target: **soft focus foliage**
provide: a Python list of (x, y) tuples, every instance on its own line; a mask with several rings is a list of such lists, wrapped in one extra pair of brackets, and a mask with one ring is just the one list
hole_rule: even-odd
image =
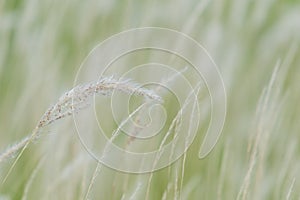
[[(214, 150), (203, 161), (197, 158), (203, 134), (208, 122), (204, 121), (199, 130), (199, 135), (186, 153), (172, 165), (156, 172), (145, 174), (129, 174), (118, 172), (95, 162), (87, 153), (79, 141), (71, 117), (61, 120), (46, 127), (38, 140), (30, 144), (8, 176), (6, 176), (15, 159), (0, 164), (0, 199), (164, 199), (298, 199), (300, 195), (300, 142), (299, 138), (300, 100), (299, 84), (300, 76), (300, 22), (300, 2), (293, 0), (256, 0), (252, 1), (224, 0), (201, 1), (195, 0), (167, 0), (163, 1), (151, 0), (144, 1), (132, 0), (117, 1), (113, 0), (62, 1), (58, 0), (5, 0), (0, 2), (0, 152), (30, 134), (45, 111), (65, 92), (73, 88), (73, 82), (80, 64), (94, 46), (111, 35), (130, 28), (149, 26), (156, 26), (174, 29), (188, 34), (204, 46), (210, 53), (219, 67), (227, 90), (228, 103), (226, 123), (221, 137)], [(96, 105), (100, 108), (98, 113), (104, 124), (104, 129), (111, 132), (118, 128), (114, 122), (107, 120), (108, 116), (100, 114), (108, 112), (106, 106)], [(166, 110), (174, 115), (178, 112), (172, 108), (177, 104), (170, 104)], [(174, 77), (174, 87), (184, 91)], [(116, 143), (123, 145), (127, 138), (120, 138)], [(87, 132), (92, 131), (89, 122), (85, 122)], [(100, 99), (100, 103), (108, 105), (108, 99)], [(192, 72), (186, 72), (186, 76), (192, 76)], [(143, 74), (136, 79), (144, 79)]]

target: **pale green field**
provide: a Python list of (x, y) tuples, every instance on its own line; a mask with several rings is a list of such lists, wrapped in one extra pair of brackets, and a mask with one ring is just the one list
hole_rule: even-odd
[[(214, 59), (224, 80), (227, 94), (227, 117), (221, 137), (212, 152), (204, 159), (198, 159), (198, 154), (204, 133), (208, 126), (209, 117), (205, 108), (201, 107), (203, 119), (196, 138), (185, 155), (169, 166), (153, 173), (135, 174), (119, 172), (96, 162), (84, 149), (78, 138), (72, 117), (65, 118), (43, 128), (40, 137), (27, 147), (12, 169), (17, 154), (0, 163), (0, 200), (21, 199), (151, 199), (206, 199), (210, 200), (237, 199), (273, 200), (280, 199), (300, 199), (300, 105), (300, 91), (299, 87), (300, 73), (300, 3), (295, 0), (264, 0), (244, 1), (238, 0), (188, 1), (170, 0), (159, 1), (151, 0), (140, 1), (90, 0), (85, 1), (35, 0), (20, 1), (16, 0), (1, 0), (0, 7), (0, 153), (32, 132), (41, 117), (50, 105), (55, 104), (61, 95), (72, 88), (79, 66), (91, 50), (99, 43), (112, 35), (131, 28), (155, 26), (177, 30), (187, 34), (203, 45)], [(118, 128), (117, 124), (110, 120), (109, 105), (110, 98), (100, 98), (97, 107), (97, 113), (107, 135)], [(170, 100), (171, 96), (164, 97), (166, 111), (173, 116), (178, 110), (178, 105)], [(132, 146), (140, 151), (152, 151), (158, 141), (146, 142)], [(140, 64), (146, 61), (149, 55), (128, 58), (130, 64)], [(147, 74), (140, 73), (133, 79), (137, 82), (155, 76), (155, 72)], [(85, 119), (86, 131), (93, 133), (93, 123)], [(185, 64), (174, 58), (172, 64), (178, 70)], [(183, 75), (194, 83), (193, 71), (186, 71)], [(115, 141), (121, 147), (129, 138), (124, 136)], [(172, 85), (179, 91), (185, 90), (174, 78)], [(202, 91), (198, 96), (207, 99), (207, 91)], [(110, 72), (117, 74), (122, 72), (117, 70)], [(133, 101), (132, 106), (131, 111), (137, 105)], [(157, 57), (159, 61), (163, 61), (163, 57)], [(136, 102), (143, 100), (137, 97)], [(170, 126), (171, 120), (165, 124)]]

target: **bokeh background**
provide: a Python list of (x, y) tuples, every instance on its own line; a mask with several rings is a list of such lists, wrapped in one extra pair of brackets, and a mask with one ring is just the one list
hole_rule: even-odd
[[(300, 40), (300, 3), (295, 0), (259, 0), (249, 1), (227, 0), (197, 1), (166, 0), (162, 1), (152, 0), (139, 1), (135, 0), (116, 1), (42, 0), (29, 0), (25, 1), (13, 0), (1, 0), (0, 5), (0, 147), (1, 151), (30, 134), (45, 110), (65, 92), (73, 87), (74, 78), (81, 63), (95, 45), (112, 35), (131, 28), (154, 26), (169, 28), (186, 33), (204, 46), (215, 60), (224, 79), (228, 99), (227, 116), (223, 133), (214, 150), (205, 159), (199, 160), (197, 157), (202, 137), (197, 138), (186, 153), (186, 159), (181, 158), (168, 167), (153, 173), (143, 174), (128, 174), (116, 171), (102, 165), (98, 165), (86, 152), (76, 136), (73, 120), (68, 117), (44, 129), (40, 139), (30, 144), (4, 183), (0, 185), (0, 199), (177, 199), (300, 199), (300, 138), (299, 134), (300, 102), (299, 82), (300, 76)], [(0, 181), (4, 180), (14, 160), (12, 159), (0, 165)], [(152, 177), (150, 190), (147, 192), (150, 175)], [(172, 105), (167, 108), (172, 112)], [(203, 130), (199, 128), (199, 136)]]

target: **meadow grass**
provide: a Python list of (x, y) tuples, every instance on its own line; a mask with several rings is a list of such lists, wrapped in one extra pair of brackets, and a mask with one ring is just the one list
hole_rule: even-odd
[[(43, 1), (31, 0), (25, 1), (9, 0), (0, 2), (0, 151), (0, 199), (150, 199), (263, 199), (300, 199), (300, 178), (299, 111), (300, 45), (300, 4), (293, 0), (240, 1), (236, 0), (190, 1), (171, 0), (161, 1), (71, 1), (47, 0)], [(116, 63), (115, 78), (107, 78), (95, 80), (76, 86), (71, 90), (79, 66), (94, 46), (113, 34), (133, 27), (156, 26), (169, 28), (184, 32), (192, 37), (205, 47), (218, 65), (225, 83), (228, 100), (226, 122), (221, 136), (213, 151), (204, 159), (198, 159), (198, 152), (209, 123), (209, 100), (207, 91), (194, 75), (192, 68), (176, 58), (170, 59), (164, 55), (160, 57), (150, 52)], [(143, 151), (156, 149), (176, 138), (176, 131), (182, 127), (176, 116), (183, 107), (179, 107), (172, 94), (163, 88), (143, 86), (143, 80), (163, 76), (161, 82), (180, 93), (186, 89), (180, 82), (180, 76), (186, 77), (193, 85), (200, 103), (200, 125), (197, 136), (187, 152), (171, 165), (152, 173), (135, 174), (120, 172), (95, 161), (87, 152), (79, 140), (72, 117), (67, 117), (76, 113), (83, 118), (82, 125), (87, 135), (97, 132), (93, 119), (83, 117), (92, 108), (89, 104), (97, 92), (95, 108), (104, 132), (116, 145), (129, 151)], [(141, 141), (119, 133), (114, 139), (113, 134), (123, 131), (122, 127), (113, 120), (110, 110), (110, 91), (118, 89), (116, 105), (125, 105), (122, 95), (127, 96), (135, 92), (143, 96), (133, 96), (129, 103), (130, 110), (134, 111), (139, 103), (145, 101), (144, 97), (161, 101), (166, 111), (170, 115), (163, 130), (166, 134), (148, 141)], [(132, 78), (136, 83), (116, 78), (125, 71), (129, 71), (130, 67), (153, 60), (169, 64), (177, 70), (179, 74), (135, 73)], [(142, 110), (133, 117), (136, 124), (148, 122)], [(142, 133), (140, 126), (132, 126), (128, 128), (137, 135)], [(181, 41), (174, 41), (174, 46), (179, 48), (185, 45)], [(196, 114), (190, 111), (182, 116), (192, 116)], [(120, 163), (125, 165), (128, 161), (125, 157)], [(101, 140), (96, 142), (104, 146)], [(108, 148), (106, 156), (110, 156)]]

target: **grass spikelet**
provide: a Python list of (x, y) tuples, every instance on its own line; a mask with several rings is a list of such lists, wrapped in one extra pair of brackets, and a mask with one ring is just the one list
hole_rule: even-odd
[(112, 77), (107, 78), (103, 78), (97, 81), (82, 85), (77, 86), (72, 89), (64, 94), (60, 97), (57, 103), (52, 106), (47, 110), (39, 121), (38, 124), (30, 136), (25, 137), (24, 139), (9, 148), (0, 155), (0, 163), (12, 157), (20, 150), (21, 151), (9, 171), (6, 177), (3, 182), (4, 183), (7, 177), (18, 160), (27, 146), (30, 142), (37, 139), (40, 135), (42, 128), (58, 120), (77, 113), (82, 109), (89, 105), (91, 98), (95, 95), (102, 95), (106, 96), (110, 95), (114, 90), (118, 91), (132, 95), (138, 95), (155, 101), (162, 102), (162, 99), (157, 95), (151, 91), (143, 88), (139, 85), (130, 80), (120, 79), (122, 80), (115, 79)]

